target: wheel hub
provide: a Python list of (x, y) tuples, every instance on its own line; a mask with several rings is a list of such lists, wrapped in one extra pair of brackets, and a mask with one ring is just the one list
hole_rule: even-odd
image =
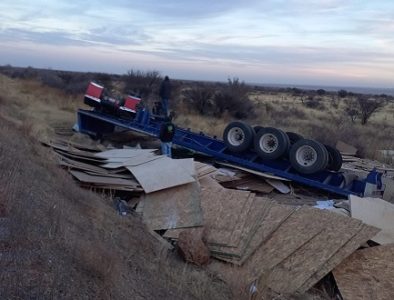
[(276, 136), (272, 134), (268, 133), (263, 135), (262, 135), (259, 142), (260, 146), (260, 149), (267, 153), (271, 153), (275, 151), (278, 147), (279, 142)]
[(317, 154), (316, 150), (312, 147), (307, 145), (303, 145), (305, 146), (301, 146), (296, 152), (296, 159), (297, 163), (303, 166), (309, 167), (316, 163), (317, 159)]
[(235, 146), (239, 146), (240, 145), (244, 142), (245, 138), (245, 135), (242, 129), (238, 127), (233, 127), (235, 128), (231, 128), (228, 133), (228, 141), (231, 145)]

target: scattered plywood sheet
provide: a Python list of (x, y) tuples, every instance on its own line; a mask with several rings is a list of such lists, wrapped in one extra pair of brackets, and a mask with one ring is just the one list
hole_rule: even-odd
[(217, 188), (204, 187), (201, 188), (201, 204), (204, 216), (204, 222), (207, 232), (207, 242), (212, 244), (227, 245), (231, 244), (231, 237), (234, 229), (238, 226), (243, 226), (247, 213), (250, 208), (254, 195), (249, 192)]
[(108, 177), (98, 176), (89, 175), (83, 172), (72, 170), (70, 170), (70, 173), (76, 178), (80, 181), (86, 183), (98, 184), (109, 185), (115, 185), (133, 187), (139, 187), (138, 183), (134, 180), (125, 179)]
[(85, 163), (67, 158), (63, 156), (59, 155), (59, 164), (63, 166), (77, 169), (85, 171), (90, 171), (101, 174), (108, 174), (108, 171), (101, 167), (90, 164)]
[(394, 205), (384, 200), (377, 198), (362, 198), (355, 196), (351, 195), (350, 199), (351, 217), (361, 220), (365, 223), (376, 227), (382, 230), (377, 235), (372, 238), (372, 240), (380, 244), (387, 244), (394, 243)]
[(351, 218), (345, 217), (329, 212), (324, 212), (321, 214), (321, 222), (324, 223), (324, 229), (297, 249), (289, 256), (276, 265), (269, 274), (267, 280), (268, 286), (275, 292), (287, 294), (294, 294), (312, 275), (316, 273), (325, 262), (335, 253), (347, 243), (360, 229), (363, 224), (359, 221)]
[(291, 189), (285, 184), (282, 181), (273, 179), (266, 179), (266, 182), (273, 187), (278, 191), (283, 194), (287, 194), (290, 193)]
[(61, 155), (75, 160), (87, 161), (91, 163), (100, 164), (104, 163), (103, 162), (103, 159), (97, 157), (95, 158), (85, 156), (81, 155), (74, 154), (67, 152), (61, 150), (55, 149), (55, 153), (56, 152)]
[(216, 246), (210, 245), (210, 249), (213, 256), (219, 259), (237, 264), (239, 264), (240, 260), (249, 244), (251, 240), (255, 235), (258, 227), (273, 204), (271, 200), (265, 198), (259, 197), (254, 197), (252, 205), (248, 213), (245, 224), (242, 230), (240, 240), (236, 247)]
[(150, 193), (168, 188), (190, 183), (195, 181), (191, 174), (182, 167), (180, 167), (180, 160), (173, 159), (166, 157), (162, 157), (162, 158), (151, 161), (141, 165), (135, 166), (127, 166), (126, 168), (135, 176), (137, 180), (141, 185), (146, 193)]
[(267, 173), (265, 173), (242, 167), (240, 166), (228, 163), (221, 162), (217, 162), (218, 164), (241, 170), (242, 170), (249, 173), (264, 177), (265, 178), (280, 180), (285, 181), (291, 181), (291, 180), (277, 176)]
[(353, 156), (357, 154), (358, 149), (353, 146), (346, 143), (342, 141), (338, 141), (336, 145), (336, 149), (340, 151), (343, 154), (349, 155)]
[(140, 204), (138, 211), (142, 212), (142, 216), (144, 221), (151, 230), (158, 230), (190, 227), (202, 225), (202, 212), (200, 204), (200, 190), (197, 182), (195, 182), (175, 187), (141, 196)]
[(321, 279), (343, 261), (347, 257), (355, 251), (363, 244), (376, 234), (379, 230), (374, 227), (363, 224), (358, 231), (351, 239), (347, 241), (345, 245), (337, 251), (321, 266), (319, 270), (314, 273), (311, 277), (304, 282), (304, 283), (298, 290), (299, 293), (304, 293), (311, 288)]
[(394, 245), (386, 245), (384, 246), (378, 246), (356, 251), (339, 265), (333, 272), (339, 290), (344, 300), (351, 300), (355, 299), (362, 300), (383, 300), (394, 299)]
[(112, 149), (106, 151), (100, 152), (95, 154), (96, 157), (109, 159), (118, 158), (130, 158), (134, 156), (138, 155), (142, 153), (151, 153), (156, 151), (156, 149)]

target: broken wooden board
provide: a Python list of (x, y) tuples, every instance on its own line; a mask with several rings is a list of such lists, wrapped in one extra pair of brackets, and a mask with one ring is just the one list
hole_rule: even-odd
[(162, 158), (151, 161), (141, 165), (135, 166), (127, 166), (126, 168), (133, 174), (144, 189), (145, 193), (149, 193), (189, 183), (196, 181), (188, 172), (184, 167), (180, 167), (181, 160), (173, 159), (166, 157), (162, 157)]
[(217, 164), (218, 164), (245, 171), (246, 172), (260, 176), (264, 177), (265, 178), (280, 180), (285, 181), (291, 181), (291, 180), (277, 176), (267, 173), (261, 172), (246, 168), (236, 165), (228, 163), (218, 161)]
[(377, 198), (361, 198), (350, 194), (350, 201), (351, 217), (361, 220), (365, 223), (381, 229), (381, 231), (371, 239), (380, 244), (387, 244), (394, 243), (394, 205), (384, 200)]
[(353, 146), (346, 143), (342, 141), (338, 141), (336, 144), (336, 149), (340, 151), (342, 155), (343, 154), (346, 155), (355, 156), (357, 153), (358, 149)]
[(394, 245), (386, 245), (384, 246), (378, 246), (356, 251), (335, 268), (333, 274), (339, 290), (344, 300), (368, 300), (372, 299), (377, 300), (383, 300), (394, 299)]
[(180, 228), (199, 226), (203, 224), (202, 212), (200, 204), (200, 189), (197, 182), (191, 183), (144, 195), (141, 196), (139, 207), (137, 211), (142, 213), (142, 217), (144, 221), (151, 230), (158, 230)]

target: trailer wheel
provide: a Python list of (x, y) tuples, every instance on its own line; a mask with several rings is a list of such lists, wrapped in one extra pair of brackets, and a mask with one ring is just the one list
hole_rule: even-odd
[(231, 152), (242, 152), (248, 149), (251, 145), (253, 141), (254, 136), (254, 132), (252, 127), (244, 122), (235, 121), (228, 124), (225, 129), (223, 135), (223, 139), (225, 144)]
[(258, 132), (258, 131), (264, 128), (263, 126), (256, 125), (252, 127), (254, 128), (253, 129), (256, 135)]
[(255, 137), (254, 142), (254, 148), (257, 153), (261, 158), (266, 159), (276, 159), (280, 157), (288, 151), (289, 145), (289, 138), (282, 130), (270, 127), (266, 127), (259, 130)]
[(328, 152), (324, 146), (320, 143), (316, 141), (307, 139), (301, 139), (292, 146), (289, 153), (289, 159), (291, 164), (294, 169), (303, 174), (312, 174), (323, 170), (327, 167), (328, 161)]
[(328, 151), (329, 157), (327, 169), (334, 171), (338, 171), (341, 169), (343, 161), (341, 153), (335, 148), (328, 145), (324, 145), (327, 151)]
[(286, 132), (286, 134), (289, 138), (290, 144), (291, 145), (295, 144), (298, 140), (304, 139), (305, 138), (301, 135), (297, 133), (293, 132)]

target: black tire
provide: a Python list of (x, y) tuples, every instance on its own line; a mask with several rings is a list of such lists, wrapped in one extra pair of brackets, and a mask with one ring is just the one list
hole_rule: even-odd
[(254, 148), (256, 152), (261, 158), (265, 159), (269, 159), (271, 160), (276, 159), (287, 153), (290, 143), (288, 137), (282, 130), (270, 127), (266, 127), (259, 130), (259, 132), (255, 135), (254, 142)]
[(243, 122), (235, 121), (228, 124), (225, 129), (223, 135), (223, 139), (225, 144), (231, 152), (242, 152), (250, 148), (254, 138), (254, 132), (253, 128), (249, 125)]
[(303, 139), (305, 138), (301, 135), (297, 133), (291, 132), (286, 132), (287, 136), (288, 136), (290, 141), (290, 145), (292, 145), (296, 143), (298, 141), (302, 139)]
[(257, 132), (265, 127), (262, 126), (257, 125), (253, 126), (253, 129), (256, 134), (259, 133)]
[(307, 139), (302, 139), (291, 146), (289, 154), (289, 159), (292, 167), (300, 173), (305, 174), (311, 174), (316, 173), (323, 170), (327, 167), (329, 157), (327, 149), (320, 143), (316, 141)]
[(343, 161), (341, 153), (335, 148), (328, 145), (324, 145), (327, 151), (328, 151), (329, 157), (327, 168), (329, 170), (334, 171), (338, 171), (341, 169)]

